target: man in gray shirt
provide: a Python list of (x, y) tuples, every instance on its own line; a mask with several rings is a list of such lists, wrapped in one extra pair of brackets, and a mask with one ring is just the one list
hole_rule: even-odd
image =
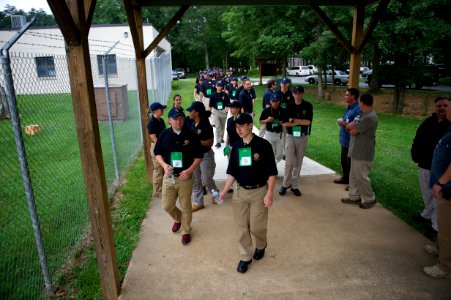
[(375, 195), (372, 189), (369, 175), (375, 155), (375, 139), (378, 122), (378, 118), (376, 114), (373, 110), (373, 96), (370, 94), (365, 94), (360, 97), (359, 102), (361, 112), (359, 116), (346, 126), (346, 130), (350, 133), (351, 137), (348, 155), (351, 159), (351, 165), (349, 187), (349, 197), (341, 199), (342, 202), (348, 204), (358, 204), (361, 209), (368, 209), (375, 205), (376, 201)]

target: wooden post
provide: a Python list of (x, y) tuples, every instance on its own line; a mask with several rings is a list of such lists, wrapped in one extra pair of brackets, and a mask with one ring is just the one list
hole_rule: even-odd
[(362, 41), (363, 35), (364, 15), (365, 7), (361, 4), (359, 4), (354, 7), (354, 13), (353, 24), (351, 46), (352, 44), (352, 50), (350, 62), (349, 87), (352, 88), (359, 88), (360, 69), (361, 53), (361, 49), (360, 45)]
[(95, 1), (71, 0), (64, 1), (56, 0), (48, 0), (49, 5), (65, 37), (68, 66), (73, 105), (84, 178), (86, 188), (92, 231), (94, 239), (103, 295), (103, 299), (117, 299), (120, 291), (120, 284), (115, 253), (107, 189), (97, 116), (89, 51), (88, 38), (90, 16), (85, 17), (85, 1), (88, 6), (88, 12), (93, 10), (91, 5), (95, 5)]

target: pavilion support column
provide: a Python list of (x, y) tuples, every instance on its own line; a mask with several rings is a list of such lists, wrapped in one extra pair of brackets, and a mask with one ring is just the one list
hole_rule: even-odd
[(362, 4), (354, 6), (354, 13), (352, 35), (352, 42), (351, 40), (352, 49), (350, 61), (349, 88), (358, 88), (359, 86), (360, 71), (361, 53), (360, 45), (362, 41), (363, 37), (364, 16), (365, 8)]
[(151, 143), (147, 128), (148, 114), (147, 110), (149, 106), (148, 93), (146, 71), (145, 58), (138, 58), (136, 60), (138, 79), (138, 89), (140, 102), (141, 120), (142, 131), (144, 144), (144, 154), (145, 158), (146, 170), (147, 177), (149, 182), (152, 183), (153, 177), (153, 165), (150, 153), (150, 147)]
[(70, 81), (81, 159), (88, 201), (92, 231), (94, 239), (103, 295), (103, 299), (117, 299), (120, 291), (120, 284), (115, 253), (107, 189), (97, 116), (90, 60), (87, 36), (83, 34), (80, 45), (66, 46)]

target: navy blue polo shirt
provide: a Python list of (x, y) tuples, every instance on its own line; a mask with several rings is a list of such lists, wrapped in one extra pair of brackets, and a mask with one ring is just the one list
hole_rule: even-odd
[(274, 94), (273, 90), (272, 90), (268, 88), (264, 93), (263, 95), (262, 102), (262, 106), (263, 110), (267, 108), (265, 107), (268, 105), (270, 105), (270, 99), (272, 94)]
[(151, 115), (148, 121), (147, 126), (148, 131), (149, 135), (154, 134), (156, 134), (156, 137), (159, 138), (160, 133), (166, 128), (164, 120), (161, 118), (158, 119)]
[[(213, 139), (214, 137), (213, 129), (208, 119), (204, 120), (202, 120), (196, 125), (194, 121), (192, 119), (186, 118), (185, 123), (185, 127), (191, 130), (197, 137), (200, 141), (205, 141), (209, 139)], [(208, 152), (211, 148), (212, 147), (202, 146), (201, 144), (200, 148), (201, 146), (202, 153), (204, 153)]]
[(202, 82), (201, 91), (204, 95), (204, 97), (210, 98), (213, 93), (214, 93), (215, 89), (214, 83), (213, 81), (209, 81), (205, 80)]
[(237, 100), (238, 96), (239, 95), (237, 91), (238, 91), (238, 86), (234, 87), (231, 83), (229, 86), (228, 84), (227, 91), (228, 89), (230, 99), (235, 100)]
[[(244, 144), (243, 140), (241, 139), (233, 145), (227, 170), (227, 174), (232, 175), (241, 186), (253, 186), (267, 182), (269, 176), (276, 176), (278, 172), (277, 171), (274, 154), (270, 143), (264, 139), (254, 134), (253, 138), (249, 144)], [(239, 149), (250, 147), (252, 160), (251, 166), (239, 166)]]
[(253, 99), (251, 93), (243, 89), (240, 93), (238, 99), (238, 100), (242, 105), (244, 112), (248, 113), (252, 113), (253, 111)]
[[(256, 94), (255, 90), (253, 86), (251, 86), (250, 93), (252, 97), (252, 99), (256, 99)], [(239, 96), (239, 95), (244, 89), (243, 85), (240, 85), (237, 90), (237, 100)]]
[(175, 133), (171, 126), (162, 132), (155, 146), (154, 152), (155, 156), (160, 155), (164, 158), (163, 159), (167, 164), (171, 165), (171, 152), (181, 152), (183, 164), (182, 168), (174, 168), (173, 173), (176, 175), (180, 174), (180, 172), (189, 168), (193, 163), (195, 158), (203, 159), (203, 151), (202, 153), (200, 142), (196, 135), (190, 130), (187, 128), (183, 127), (179, 135)]
[(266, 130), (272, 132), (280, 133), (282, 131), (282, 127), (281, 123), (286, 119), (285, 114), (286, 113), (285, 109), (280, 108), (276, 109), (272, 108), (273, 107), (268, 107), (262, 111), (259, 121), (264, 120), (268, 118), (269, 117), (274, 117), (274, 119), (279, 121), (279, 123), (275, 124), (275, 122), (270, 122), (266, 123)]
[[(313, 117), (313, 107), (311, 103), (302, 99), (301, 105), (297, 105), (294, 101), (288, 104), (285, 117), (284, 123), (289, 122), (289, 119), (305, 119), (311, 121), (312, 121)], [(308, 126), (301, 126), (301, 133), (306, 135), (310, 135), (311, 125)], [(287, 132), (288, 134), (292, 134), (292, 127), (287, 127)]]
[[(451, 125), (445, 134), (440, 140), (436, 146), (435, 151), (434, 149), (433, 157), (431, 165), (431, 172), (430, 176), (429, 187), (431, 188), (435, 185), (451, 163)], [(451, 181), (444, 184), (444, 188), (447, 189), (451, 188)]]
[(222, 102), (222, 109), (220, 110), (224, 110), (230, 103), (230, 99), (228, 95), (224, 92), (218, 93), (215, 92), (210, 98), (209, 103), (209, 107), (214, 107), (212, 108), (218, 109), (217, 104), (219, 103), (217, 102)]
[(227, 121), (226, 128), (229, 140), (229, 145), (232, 146), (239, 140), (240, 140), (240, 138), (236, 130), (236, 126), (235, 119), (233, 116), (227, 119)]
[(275, 93), (276, 93), (279, 95), (280, 99), (280, 107), (283, 108), (287, 108), (287, 107), (289, 103), (294, 102), (294, 98), (291, 90), (289, 89), (284, 94), (281, 90), (277, 90)]

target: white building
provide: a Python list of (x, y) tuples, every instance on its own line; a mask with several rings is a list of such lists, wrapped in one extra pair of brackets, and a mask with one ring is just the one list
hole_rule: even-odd
[[(58, 27), (51, 28), (47, 27), (37, 28), (29, 28), (10, 49), (12, 69), (16, 94), (37, 94), (60, 93), (70, 93), (68, 72), (64, 39)], [(89, 43), (93, 80), (95, 86), (104, 86), (104, 74), (102, 60), (104, 54), (117, 42), (119, 43), (109, 52), (107, 58), (108, 65), (107, 69), (109, 84), (114, 85), (127, 85), (128, 90), (137, 90), (137, 81), (134, 46), (128, 25), (92, 25), (89, 35)], [(154, 101), (165, 101), (170, 92), (171, 74), (172, 67), (171, 58), (171, 44), (164, 38), (146, 60), (148, 86), (149, 92), (158, 94), (151, 95)], [(159, 33), (150, 25), (143, 25), (144, 46), (147, 47)], [(0, 49), (15, 34), (18, 30), (0, 30)], [(0, 82), (3, 86), (3, 78), (0, 78)]]

